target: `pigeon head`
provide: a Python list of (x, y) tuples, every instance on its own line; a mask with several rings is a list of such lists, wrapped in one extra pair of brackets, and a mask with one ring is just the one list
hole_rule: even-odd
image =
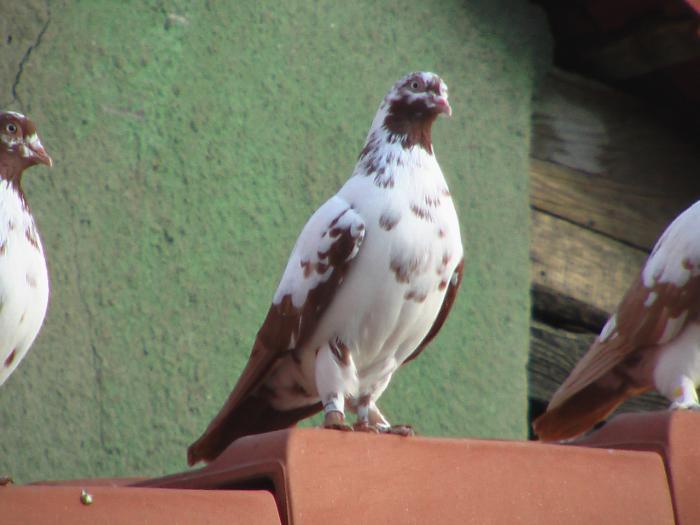
[(451, 116), (451, 108), (448, 102), (448, 90), (447, 86), (438, 75), (428, 72), (414, 72), (405, 76), (396, 83), (386, 97), (389, 107), (390, 113), (402, 115), (406, 118), (416, 120), (434, 118), (441, 113)]
[(34, 123), (28, 118), (21, 114), (13, 112), (0, 112), (0, 175), (3, 179), (16, 178), (26, 168), (36, 164), (44, 164), (52, 167), (52, 160), (45, 150), (40, 140)]
[(382, 126), (390, 133), (401, 137), (404, 147), (410, 147), (417, 144), (432, 152), (431, 139), (431, 128), (436, 118), (441, 114), (451, 115), (452, 111), (448, 101), (448, 89), (446, 85), (438, 75), (428, 72), (415, 72), (407, 75), (398, 81), (392, 88), (386, 96), (383, 103), (386, 113)]

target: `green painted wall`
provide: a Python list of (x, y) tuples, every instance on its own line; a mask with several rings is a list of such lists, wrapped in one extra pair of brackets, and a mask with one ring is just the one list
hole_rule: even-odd
[(440, 1), (274, 2), (104, 1), (0, 1), (0, 107), (25, 111), (33, 117), (56, 167), (34, 169), (25, 176), (25, 188), (39, 224), (48, 257), (52, 288), (47, 322), (28, 357), (0, 391), (0, 474), (12, 474), (16, 480), (165, 473), (185, 467), (185, 450), (219, 408), (241, 370), (297, 234), (308, 216), (349, 176), (378, 103), (392, 83), (409, 70), (427, 69), (439, 72), (449, 85), (454, 117), (437, 122), (433, 141), (462, 218), (468, 268), (460, 297), (443, 333), (421, 358), (398, 373), (380, 404), (393, 421), (414, 423), (422, 434), (518, 438), (526, 436), (526, 375), (529, 305), (527, 169), (531, 96), (549, 61), (549, 39), (542, 12), (522, 0)]

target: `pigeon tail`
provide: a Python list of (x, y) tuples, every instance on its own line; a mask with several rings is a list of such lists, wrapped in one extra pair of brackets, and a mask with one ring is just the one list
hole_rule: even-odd
[(188, 465), (192, 466), (200, 461), (210, 462), (220, 455), (234, 440), (247, 435), (263, 433), (292, 427), (300, 420), (315, 414), (322, 409), (320, 402), (290, 410), (282, 411), (273, 408), (268, 400), (257, 396), (248, 396), (226, 413), (220, 413), (200, 438), (191, 445), (188, 449), (187, 457)]
[(641, 393), (640, 389), (632, 388), (622, 380), (622, 377), (613, 370), (596, 381), (592, 383), (553, 408), (549, 409), (533, 422), (533, 429), (542, 441), (557, 441), (570, 439), (582, 434), (607, 417), (624, 401), (628, 398)]

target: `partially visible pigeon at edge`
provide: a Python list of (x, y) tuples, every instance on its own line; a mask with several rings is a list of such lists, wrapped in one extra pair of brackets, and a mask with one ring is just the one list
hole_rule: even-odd
[(49, 284), (47, 268), (41, 241), (27, 198), (22, 189), (21, 183), (23, 174), (26, 169), (37, 164), (52, 165), (52, 161), (42, 145), (34, 123), (22, 114), (11, 112), (0, 112), (0, 386), (4, 383), (24, 358), (39, 332), (45, 318), (49, 295)]
[(533, 422), (533, 428), (542, 440), (551, 441), (573, 438), (583, 433), (608, 416), (627, 398), (655, 389), (671, 401), (670, 409), (700, 409), (696, 388), (700, 381), (700, 201), (680, 214), (662, 234), (649, 257), (619, 305), (587, 352), (553, 396), (545, 413)]

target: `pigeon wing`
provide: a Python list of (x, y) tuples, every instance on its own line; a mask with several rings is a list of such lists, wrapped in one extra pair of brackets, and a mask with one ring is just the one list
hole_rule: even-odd
[[(188, 452), (188, 461), (192, 464), (200, 459), (208, 459), (215, 455), (232, 440), (247, 433), (244, 418), (236, 418), (236, 410), (262, 386), (275, 361), (297, 348), (301, 348), (313, 333), (319, 321), (335, 296), (362, 244), (365, 232), (364, 219), (343, 199), (335, 195), (315, 212), (304, 227), (293, 250), (267, 315), (258, 333), (248, 362), (231, 394), (217, 416), (212, 421), (200, 439), (191, 446)], [(270, 422), (270, 426), (288, 426), (308, 414), (290, 414), (274, 416), (280, 421)], [(216, 453), (212, 453), (210, 443), (216, 443)]]

